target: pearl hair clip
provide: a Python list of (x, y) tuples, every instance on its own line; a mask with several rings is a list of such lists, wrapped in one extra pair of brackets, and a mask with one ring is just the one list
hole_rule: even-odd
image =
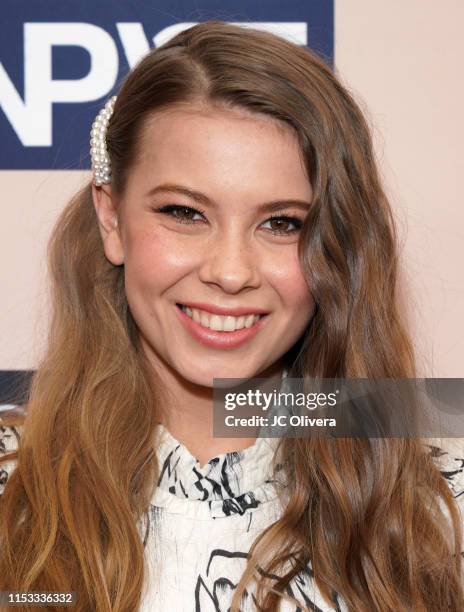
[(114, 106), (117, 96), (113, 96), (107, 102), (104, 107), (99, 113), (93, 122), (91, 130), (90, 149), (94, 184), (97, 186), (111, 182), (111, 166), (108, 152), (106, 146), (106, 132), (109, 121), (114, 109)]

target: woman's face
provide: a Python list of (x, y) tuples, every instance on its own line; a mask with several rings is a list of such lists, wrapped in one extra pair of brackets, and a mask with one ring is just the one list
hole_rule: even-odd
[[(301, 271), (297, 253), (299, 229), (312, 199), (312, 189), (305, 172), (296, 139), (288, 127), (266, 116), (239, 111), (186, 107), (153, 116), (143, 128), (138, 158), (131, 171), (123, 198), (118, 201), (107, 187), (93, 192), (102, 228), (106, 257), (116, 265), (124, 263), (126, 293), (131, 312), (139, 330), (143, 347), (156, 369), (171, 368), (191, 383), (212, 387), (214, 378), (254, 378), (278, 361), (305, 331), (314, 311), (314, 301)], [(118, 226), (112, 225), (117, 216)]]

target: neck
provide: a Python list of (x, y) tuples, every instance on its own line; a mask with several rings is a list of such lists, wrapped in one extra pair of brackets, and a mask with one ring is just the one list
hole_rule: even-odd
[[(219, 438), (213, 436), (213, 388), (195, 384), (185, 379), (167, 364), (158, 360), (156, 364), (156, 371), (166, 395), (164, 405), (160, 411), (160, 423), (199, 460), (202, 466), (212, 458), (220, 454), (242, 450), (250, 446), (255, 442), (256, 438)], [(261, 378), (282, 377), (283, 364), (280, 360), (254, 377)]]

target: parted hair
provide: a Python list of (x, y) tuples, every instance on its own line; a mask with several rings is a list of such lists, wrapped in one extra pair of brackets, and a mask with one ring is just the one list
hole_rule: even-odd
[[(129, 612), (139, 608), (146, 571), (140, 524), (152, 496), (159, 472), (155, 432), (163, 393), (145, 359), (124, 290), (124, 265), (115, 266), (105, 257), (89, 182), (66, 206), (53, 229), (48, 248), (52, 310), (47, 349), (34, 375), (24, 415), (19, 450), (6, 458), (18, 460), (0, 502), (0, 590), (37, 591), (77, 591), (76, 611)], [(191, 27), (145, 56), (123, 81), (108, 128), (107, 145), (112, 168), (112, 188), (121, 195), (136, 159), (142, 129), (151, 116), (173, 106), (193, 103), (241, 109), (268, 116), (292, 128), (296, 134), (314, 196), (299, 238), (298, 255), (316, 304), (316, 311), (293, 353), (289, 373), (291, 377), (411, 378), (416, 376), (415, 355), (398, 298), (399, 249), (394, 217), (381, 182), (373, 151), (371, 130), (357, 103), (329, 65), (313, 52), (269, 33), (211, 20)], [(277, 611), (292, 579), (309, 564), (320, 591), (330, 605), (337, 592), (352, 612), (464, 611), (461, 565), (461, 526), (456, 502), (422, 440), (415, 438), (284, 438), (281, 446), (288, 478), (286, 503), (281, 517), (257, 537), (248, 556), (247, 566), (235, 590), (231, 612), (238, 611), (245, 591), (254, 581), (259, 610)], [(264, 577), (279, 576), (271, 585)]]

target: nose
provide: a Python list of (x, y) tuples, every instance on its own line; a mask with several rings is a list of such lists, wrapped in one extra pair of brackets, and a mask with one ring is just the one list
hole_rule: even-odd
[(200, 280), (205, 283), (217, 285), (226, 293), (235, 294), (246, 288), (259, 286), (259, 257), (250, 240), (235, 228), (230, 228), (224, 232), (220, 232), (208, 243), (203, 261), (199, 272)]

